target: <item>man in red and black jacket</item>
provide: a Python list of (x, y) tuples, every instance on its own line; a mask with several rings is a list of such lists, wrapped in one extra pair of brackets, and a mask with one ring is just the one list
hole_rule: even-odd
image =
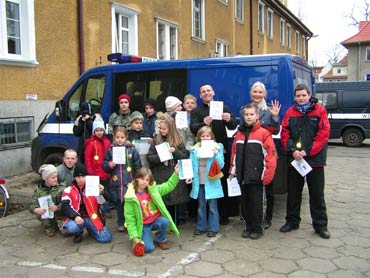
[(305, 177), (308, 185), (311, 217), (314, 230), (323, 238), (327, 239), (331, 237), (327, 227), (328, 221), (324, 196), (324, 166), (326, 165), (327, 145), (330, 133), (330, 126), (326, 109), (322, 106), (316, 103), (308, 87), (303, 84), (298, 84), (295, 90), (295, 103), (287, 111), (284, 116), (282, 123), (281, 141), (284, 148), (290, 158), (297, 161), (304, 159), (312, 168), (312, 170), (304, 177), (288, 163), (288, 186), (287, 207), (286, 222), (280, 229), (281, 232), (289, 232), (298, 228), (301, 220), (300, 215), (300, 208)]

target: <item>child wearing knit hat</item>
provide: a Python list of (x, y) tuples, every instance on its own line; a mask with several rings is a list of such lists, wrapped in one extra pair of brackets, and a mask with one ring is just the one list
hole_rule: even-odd
[(145, 112), (143, 115), (144, 119), (143, 120), (143, 130), (152, 138), (154, 137), (155, 131), (155, 123), (157, 119), (157, 107), (155, 101), (151, 98), (147, 98), (144, 103), (144, 108)]
[[(36, 187), (29, 203), (29, 209), (31, 213), (36, 215), (36, 217), (41, 223), (44, 231), (49, 237), (53, 237), (59, 230), (56, 217), (61, 215), (60, 211), (61, 209), (61, 196), (64, 189), (64, 185), (59, 185), (57, 177), (58, 177), (57, 170), (55, 166), (51, 164), (44, 164), (39, 168), (39, 173), (42, 179)], [(40, 197), (50, 196), (49, 202), (46, 209), (42, 202), (40, 205)]]
[(118, 99), (119, 109), (117, 112), (113, 112), (109, 118), (108, 125), (108, 134), (112, 135), (114, 131), (115, 127), (120, 126), (127, 128), (130, 126), (130, 122), (129, 118), (131, 113), (130, 108), (131, 99), (129, 95), (122, 93), (122, 94), (118, 96)]

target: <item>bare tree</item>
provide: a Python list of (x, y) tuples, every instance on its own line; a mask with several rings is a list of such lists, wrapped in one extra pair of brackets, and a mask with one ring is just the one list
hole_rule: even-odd
[(351, 13), (346, 15), (346, 17), (350, 20), (350, 24), (349, 25), (358, 27), (360, 21), (369, 21), (370, 19), (370, 1), (368, 0), (364, 0), (363, 2), (363, 6), (361, 7), (357, 7), (354, 5), (351, 10)]
[(327, 57), (329, 58), (328, 62), (332, 65), (339, 62), (341, 58), (342, 59), (345, 56), (347, 52), (345, 48), (342, 45), (338, 44), (333, 48), (331, 49), (327, 52)]

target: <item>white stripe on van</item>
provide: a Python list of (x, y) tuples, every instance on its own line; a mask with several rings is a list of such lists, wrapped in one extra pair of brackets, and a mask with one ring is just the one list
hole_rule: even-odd
[(370, 113), (329, 113), (328, 116), (329, 119), (370, 119)]
[(43, 133), (47, 133), (60, 134), (58, 133), (65, 134), (73, 134), (73, 123), (48, 123), (38, 132)]

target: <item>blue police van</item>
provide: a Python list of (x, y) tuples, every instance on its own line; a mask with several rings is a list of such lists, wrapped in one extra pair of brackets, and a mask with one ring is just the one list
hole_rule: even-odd
[(89, 102), (95, 112), (100, 113), (107, 124), (111, 112), (118, 110), (117, 97), (124, 92), (131, 96), (131, 111), (139, 110), (143, 112), (145, 99), (150, 97), (156, 101), (158, 110), (164, 111), (164, 101), (167, 96), (177, 96), (181, 101), (186, 94), (191, 93), (199, 98), (199, 87), (204, 84), (210, 84), (215, 90), (215, 100), (223, 101), (231, 110), (234, 116), (239, 117), (240, 108), (250, 101), (249, 91), (254, 82), (260, 81), (266, 85), (268, 101), (276, 99), (283, 105), (280, 114), (281, 118), (286, 110), (294, 101), (293, 97), (294, 87), (299, 83), (305, 83), (313, 90), (314, 80), (312, 68), (307, 64), (305, 60), (295, 55), (283, 54), (258, 55), (166, 61), (143, 62), (140, 57), (117, 54), (108, 55), (109, 60), (118, 63), (110, 65), (95, 67), (82, 74), (61, 100), (56, 103), (55, 110), (49, 115), (44, 118), (37, 131), (39, 135), (32, 141), (32, 155), (31, 159), (32, 167), (36, 172), (43, 163), (57, 163), (62, 161), (62, 156), (65, 149), (70, 148), (76, 149), (77, 143), (77, 138), (72, 131), (74, 121), (78, 115), (80, 102)]

